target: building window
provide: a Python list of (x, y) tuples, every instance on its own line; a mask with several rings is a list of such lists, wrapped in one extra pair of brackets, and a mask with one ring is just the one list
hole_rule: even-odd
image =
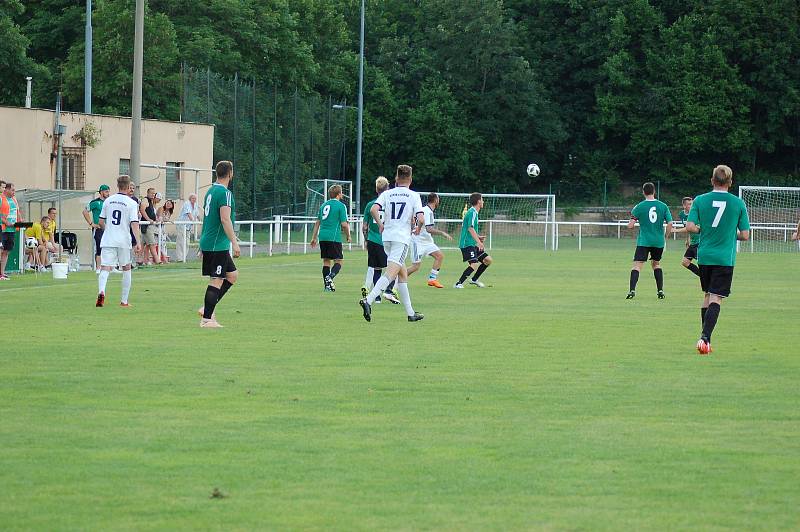
[(165, 166), (169, 167), (166, 170), (166, 198), (173, 199), (178, 199), (180, 196), (180, 171), (177, 167), (183, 166), (183, 162), (167, 162)]
[(126, 175), (130, 176), (130, 159), (119, 159), (119, 174), (117, 175)]
[[(85, 147), (64, 147), (62, 152), (61, 177), (62, 179), (61, 188), (67, 190), (85, 190)], [(60, 184), (56, 183), (57, 188)]]

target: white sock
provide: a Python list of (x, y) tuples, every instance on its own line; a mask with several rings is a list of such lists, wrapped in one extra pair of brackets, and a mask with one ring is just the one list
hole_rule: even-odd
[(121, 303), (127, 303), (132, 283), (132, 274), (131, 270), (123, 270), (122, 275), (122, 282)]
[(373, 284), (373, 282), (374, 268), (370, 267), (368, 267), (365, 279), (365, 281), (364, 285), (368, 290), (372, 288)]
[(384, 274), (373, 287), (367, 297), (367, 302), (371, 305), (374, 303), (375, 299), (382, 294), (391, 282)]
[(99, 292), (104, 294), (106, 290), (106, 286), (107, 282), (110, 272), (106, 270), (101, 270), (98, 278), (99, 286)]
[(438, 278), (439, 270), (435, 269), (432, 269), (429, 275), (429, 279), (434, 280)]
[(400, 299), (405, 308), (406, 312), (408, 316), (414, 316), (414, 311), (411, 302), (410, 294), (409, 293), (407, 283), (402, 283), (398, 282), (396, 285), (399, 293)]

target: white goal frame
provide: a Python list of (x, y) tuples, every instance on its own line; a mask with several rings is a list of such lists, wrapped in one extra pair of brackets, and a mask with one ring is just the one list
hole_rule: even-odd
[(750, 218), (750, 238), (748, 243), (737, 242), (737, 251), (741, 251), (741, 246), (749, 247), (749, 252), (755, 252), (756, 248), (755, 244), (760, 231), (764, 231), (783, 232), (784, 237), (784, 241), (788, 242), (791, 234), (796, 230), (799, 216), (800, 218), (800, 208), (795, 212), (793, 218), (789, 221), (761, 222), (753, 220), (751, 205), (748, 205), (745, 197), (747, 192), (751, 191), (758, 192), (793, 192), (800, 196), (800, 187), (749, 186), (741, 185), (738, 190), (738, 194), (747, 207)]

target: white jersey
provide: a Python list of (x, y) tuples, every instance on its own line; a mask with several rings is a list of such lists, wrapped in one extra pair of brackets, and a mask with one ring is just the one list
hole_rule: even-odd
[(422, 209), (424, 219), (424, 223), (419, 235), (413, 236), (413, 241), (421, 245), (433, 244), (434, 243), (432, 235), (428, 232), (427, 228), (433, 226), (435, 222), (433, 210), (426, 204)]
[(103, 234), (101, 241), (101, 248), (110, 247), (132, 249), (132, 244), (130, 231), (132, 222), (139, 222), (138, 206), (136, 202), (128, 196), (120, 193), (108, 197), (103, 204), (100, 218), (106, 221)]
[(422, 204), (419, 195), (406, 187), (399, 186), (385, 191), (379, 196), (375, 203), (383, 210), (384, 230), (381, 237), (385, 241), (399, 242), (407, 244), (411, 243), (412, 228), (416, 214), (422, 212)]

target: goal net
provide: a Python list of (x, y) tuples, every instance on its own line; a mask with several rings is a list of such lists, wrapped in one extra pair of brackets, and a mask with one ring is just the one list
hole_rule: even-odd
[(347, 181), (330, 179), (313, 179), (306, 182), (306, 208), (305, 212), (307, 217), (316, 217), (321, 206), (328, 198), (328, 190), (331, 186), (340, 185), (344, 196), (342, 200), (347, 209), (348, 218), (352, 214), (353, 210), (352, 191), (353, 186), (351, 181)]
[[(483, 194), (484, 205), (480, 212), (480, 224), (479, 233), (486, 236), (485, 243), (488, 249), (557, 249), (557, 233), (555, 221), (555, 195), (546, 195)], [(435, 213), (437, 228), (445, 231), (454, 237), (454, 242), (449, 242), (441, 237), (435, 237), (438, 245), (444, 248), (457, 247), (463, 218), (469, 208), (469, 193), (438, 193), (441, 201)], [(419, 192), (424, 206), (427, 201), (428, 192)]]
[(796, 231), (798, 222), (800, 218), (800, 187), (739, 186), (739, 195), (747, 207), (751, 228), (749, 241), (740, 243), (740, 251), (763, 252), (799, 252), (798, 243), (791, 240), (792, 233)]

